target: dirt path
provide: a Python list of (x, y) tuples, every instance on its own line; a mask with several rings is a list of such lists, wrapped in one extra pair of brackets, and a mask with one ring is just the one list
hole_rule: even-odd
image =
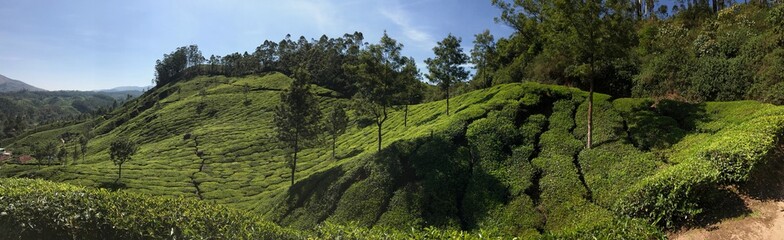
[(753, 212), (748, 215), (724, 220), (718, 223), (702, 228), (684, 230), (671, 234), (668, 238), (677, 240), (718, 239), (744, 239), (777, 240), (784, 239), (784, 201), (765, 201), (750, 199), (744, 199), (748, 207)]

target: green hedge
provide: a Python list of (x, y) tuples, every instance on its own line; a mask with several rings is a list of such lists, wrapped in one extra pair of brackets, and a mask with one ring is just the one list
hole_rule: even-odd
[(505, 117), (490, 116), (490, 117), (477, 120), (469, 125), (466, 134), (470, 145), (478, 154), (482, 161), (501, 161), (504, 157), (504, 150), (508, 148), (520, 137), (514, 122)]
[(582, 168), (587, 185), (592, 189), (594, 202), (602, 207), (609, 208), (613, 207), (616, 201), (624, 196), (623, 193), (641, 179), (654, 173), (657, 168), (661, 163), (657, 161), (653, 153), (645, 153), (640, 151), (630, 144), (616, 142), (590, 149), (583, 150), (579, 155), (579, 162)]
[(667, 227), (673, 227), (677, 223), (691, 219), (703, 211), (702, 198), (721, 186), (743, 182), (747, 180), (754, 169), (770, 160), (777, 160), (773, 156), (784, 135), (784, 108), (771, 108), (757, 112), (747, 121), (737, 125), (727, 127), (715, 134), (707, 137), (698, 143), (689, 146), (679, 151), (689, 154), (671, 154), (671, 162), (680, 163), (662, 170), (651, 176), (645, 178), (630, 188), (626, 195), (615, 208), (629, 215), (647, 218), (654, 223)]
[(557, 100), (553, 105), (553, 111), (548, 120), (549, 122), (549, 129), (558, 129), (568, 131), (570, 131), (575, 125), (574, 117), (575, 103), (570, 100)]
[(297, 239), (302, 237), (302, 233), (279, 227), (273, 223), (261, 220), (257, 215), (231, 209), (215, 204), (180, 198), (155, 197), (139, 194), (92, 189), (38, 180), (22, 179), (0, 179), (0, 238), (5, 239), (179, 239), (197, 238), (218, 239)]
[[(613, 105), (607, 101), (594, 101), (593, 106), (593, 114), (592, 119), (593, 123), (592, 130), (592, 142), (593, 146), (598, 146), (605, 143), (616, 141), (626, 138), (626, 133), (623, 124), (623, 120), (624, 120), (618, 112), (614, 110)], [(575, 111), (574, 120), (576, 125), (573, 131), (574, 136), (583, 142), (587, 142), (587, 102), (583, 102)]]

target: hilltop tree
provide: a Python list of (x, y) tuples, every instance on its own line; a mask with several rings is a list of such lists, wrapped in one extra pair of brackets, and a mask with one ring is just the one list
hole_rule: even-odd
[(321, 114), (316, 97), (311, 92), (309, 85), (305, 84), (310, 80), (310, 74), (303, 68), (298, 68), (293, 75), (294, 81), (288, 90), (281, 92), (280, 99), (280, 104), (275, 108), (274, 115), (274, 123), (277, 133), (277, 139), (287, 148), (293, 153), (289, 163), (291, 170), (291, 183), (294, 184), (294, 176), (298, 158), (297, 154), (301, 147), (305, 146), (320, 132), (319, 125)]
[(545, 2), (541, 9), (544, 9), (543, 20), (544, 33), (548, 46), (545, 50), (568, 58), (569, 65), (566, 69), (567, 75), (575, 77), (588, 84), (589, 91), (587, 120), (587, 137), (586, 148), (590, 149), (592, 145), (593, 105), (594, 82), (600, 77), (600, 70), (605, 68), (615, 60), (625, 57), (628, 52), (628, 47), (633, 38), (633, 23), (629, 17), (628, 6), (629, 2), (621, 0), (605, 0), (603, 1), (567, 1), (571, 4), (562, 4), (558, 0), (551, 3)]
[(528, 77), (545, 82), (572, 85), (588, 88), (589, 94), (587, 103), (588, 109), (588, 123), (586, 148), (592, 147), (593, 104), (594, 83), (600, 79), (607, 79), (600, 85), (607, 89), (624, 92), (620, 88), (610, 86), (623, 86), (631, 77), (624, 77), (623, 63), (635, 64), (629, 62), (630, 49), (636, 42), (634, 17), (640, 6), (626, 0), (575, 1), (567, 0), (516, 1), (492, 0), (493, 4), (502, 10), (501, 18), (496, 19), (516, 28), (518, 32), (502, 46), (499, 40), (499, 53), (503, 59), (506, 51), (517, 48), (514, 52), (521, 54), (534, 53), (532, 66), (527, 66), (529, 61), (523, 61), (515, 68), (530, 69)]
[(53, 142), (48, 142), (47, 144), (39, 146), (34, 146), (34, 152), (33, 156), (39, 161), (39, 165), (41, 160), (46, 160), (48, 164), (52, 164), (53, 159), (56, 157), (57, 151), (57, 145)]
[(57, 157), (58, 161), (59, 161), (64, 165), (68, 164), (67, 163), (67, 156), (68, 154), (66, 149), (64, 145), (63, 146), (62, 145), (57, 153)]
[(420, 74), (415, 62), (413, 58), (406, 58), (404, 66), (398, 80), (400, 85), (401, 83), (404, 88), (404, 90), (399, 98), (404, 106), (404, 126), (407, 126), (407, 122), (408, 110), (409, 105), (414, 104), (420, 103), (424, 97), (424, 84), (420, 80)]
[[(78, 133), (70, 132), (66, 132), (64, 133), (59, 135), (60, 140), (62, 143), (62, 145), (58, 153), (58, 160), (62, 162), (64, 166), (65, 164), (66, 166), (68, 152), (66, 146), (74, 140), (76, 140), (77, 136), (79, 136), (79, 134)], [(74, 150), (74, 154), (76, 154), (76, 150)]]
[(79, 157), (79, 152), (77, 148), (77, 145), (73, 145), (72, 164), (74, 164), (78, 161)]
[(84, 163), (87, 150), (87, 145), (89, 141), (89, 139), (83, 134), (84, 135), (80, 136), (79, 141), (80, 149), (83, 161)]
[(179, 47), (174, 51), (169, 54), (164, 54), (163, 59), (157, 60), (155, 67), (155, 80), (156, 85), (163, 85), (174, 81), (184, 77), (188, 68), (193, 67), (199, 68), (200, 66), (205, 60), (197, 45), (192, 45), (186, 46)]
[(358, 92), (354, 96), (356, 113), (361, 116), (373, 118), (377, 127), (378, 139), (378, 150), (381, 151), (382, 141), (382, 125), (388, 118), (388, 112), (392, 106), (399, 104), (399, 94), (405, 91), (405, 87), (399, 80), (400, 75), (405, 73), (404, 68), (406, 61), (410, 61), (405, 57), (401, 57), (400, 52), (403, 46), (395, 40), (390, 38), (385, 31), (379, 44), (371, 44), (366, 49), (361, 52), (356, 64), (347, 66), (348, 70), (353, 73), (358, 81)]
[(471, 51), (471, 61), (474, 65), (474, 69), (476, 70), (476, 74), (471, 83), (475, 88), (486, 88), (491, 86), (493, 82), (492, 78), (492, 74), (497, 68), (497, 62), (496, 58), (497, 56), (496, 44), (493, 36), (487, 29), (483, 32), (475, 35), (475, 39), (473, 42), (474, 46)]
[(344, 133), (348, 125), (349, 119), (344, 109), (343, 104), (336, 104), (331, 111), (327, 119), (326, 129), (332, 138), (332, 158), (336, 160), (335, 154), (337, 137)]
[(251, 104), (251, 102), (248, 98), (248, 94), (250, 93), (250, 86), (246, 83), (244, 83), (242, 91), (243, 91), (244, 99), (243, 103), (246, 107), (247, 106)]
[(463, 67), (469, 59), (460, 45), (461, 39), (450, 34), (444, 39), (436, 44), (438, 45), (433, 48), (435, 55), (435, 59), (429, 58), (424, 61), (428, 66), (429, 74), (426, 75), (429, 80), (439, 86), (446, 93), (446, 114), (449, 115), (449, 89), (456, 83), (465, 81), (470, 73)]
[(128, 161), (132, 160), (132, 156), (135, 154), (138, 149), (135, 142), (125, 139), (121, 138), (113, 141), (110, 145), (110, 157), (114, 164), (118, 166), (118, 177), (115, 183), (121, 179), (122, 165)]

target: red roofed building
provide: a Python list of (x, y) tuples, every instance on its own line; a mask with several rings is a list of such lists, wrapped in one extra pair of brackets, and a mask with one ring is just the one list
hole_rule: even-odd
[(18, 159), (19, 164), (26, 164), (33, 159), (32, 156), (28, 155), (20, 155)]

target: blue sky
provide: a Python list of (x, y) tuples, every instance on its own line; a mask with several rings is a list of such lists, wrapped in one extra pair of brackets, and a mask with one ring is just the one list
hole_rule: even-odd
[(493, 18), (501, 13), (486, 0), (329, 0), (251, 1), (234, 0), (214, 1), (196, 0), (192, 1), (156, 0), (126, 1), (113, 0), (99, 1), (76, 0), (72, 1), (0, 0), (0, 74), (49, 90), (86, 90), (103, 89), (121, 86), (148, 86), (154, 76), (154, 61), (180, 45), (198, 44), (204, 55), (223, 55), (234, 52), (252, 51), (266, 39), (278, 41), (288, 34), (316, 39), (323, 34), (333, 37), (356, 31), (363, 32), (367, 42), (378, 42), (384, 30), (404, 45), (404, 54), (415, 58), (422, 69), (424, 59), (432, 56), (432, 47), (449, 33), (463, 38), (463, 46), (466, 53), (472, 46), (473, 35), (488, 28), (497, 38), (511, 34), (512, 29), (502, 24), (494, 23)]

